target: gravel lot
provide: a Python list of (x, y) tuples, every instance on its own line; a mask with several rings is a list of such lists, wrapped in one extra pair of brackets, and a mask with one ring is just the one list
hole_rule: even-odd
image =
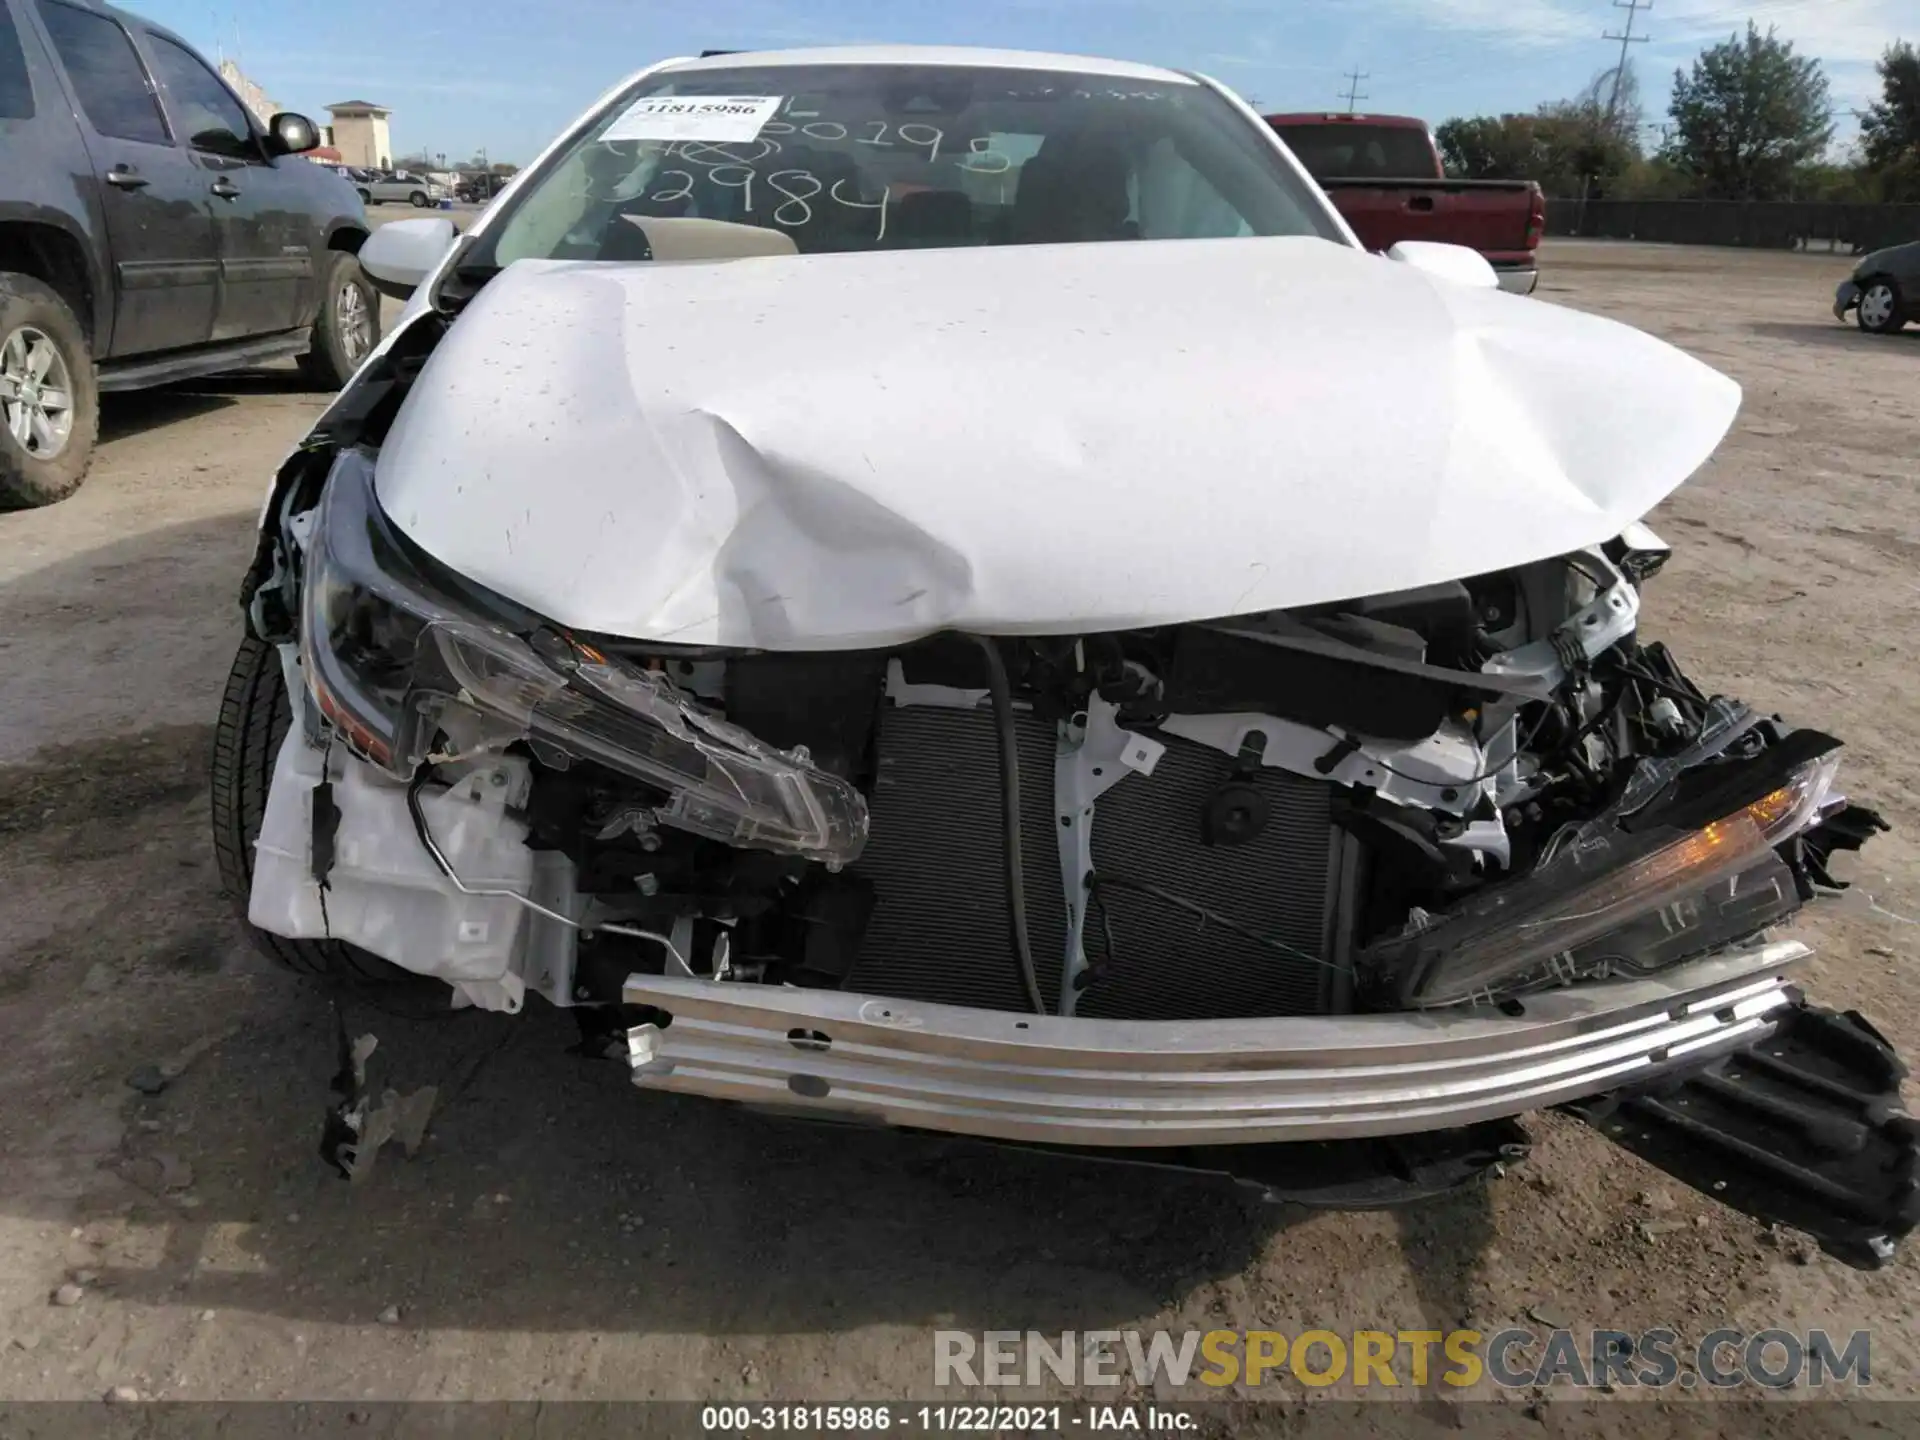
[[(567, 1017), (402, 1019), (357, 1009), (354, 1027), (377, 1032), (385, 1083), (443, 1087), (428, 1145), (350, 1189), (315, 1156), (333, 1035), (325, 1002), (252, 956), (217, 891), (203, 789), (213, 716), (240, 622), (234, 600), (268, 474), (324, 403), (285, 371), (109, 399), (93, 478), (64, 506), (0, 520), (0, 1096), (0, 1398), (97, 1398), (116, 1385), (165, 1398), (871, 1398), (931, 1393), (931, 1328), (1500, 1328), (1535, 1312), (1577, 1327), (1872, 1327), (1877, 1394), (1918, 1399), (1915, 1250), (1880, 1274), (1860, 1275), (1679, 1188), (1570, 1123), (1538, 1118), (1529, 1165), (1487, 1188), (1394, 1214), (1293, 1215), (1181, 1183), (919, 1140), (797, 1127), (631, 1089), (622, 1066), (572, 1057)], [(1743, 418), (1716, 460), (1652, 520), (1680, 551), (1652, 592), (1650, 623), (1702, 681), (1846, 738), (1849, 787), (1898, 826), (1868, 852), (1851, 896), (1799, 927), (1821, 951), (1808, 979), (1826, 1004), (1860, 1007), (1911, 1055), (1920, 1055), (1920, 992), (1911, 963), (1920, 909), (1920, 667), (1920, 333), (1870, 340), (1825, 313), (1845, 258), (1566, 243), (1548, 246), (1542, 297), (1644, 325), (1729, 372), (1747, 387)], [(124, 1077), (201, 1042), (199, 1054), (162, 1095), (138, 1095)], [(51, 1304), (55, 1287), (78, 1278), (78, 1304)], [(1293, 1380), (1264, 1393), (1301, 1400)]]

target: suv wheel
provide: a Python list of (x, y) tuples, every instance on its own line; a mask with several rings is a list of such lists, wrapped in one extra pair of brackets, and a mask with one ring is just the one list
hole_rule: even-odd
[(0, 508), (40, 506), (66, 498), (80, 486), (90, 465), (98, 426), (98, 394), (93, 363), (79, 322), (60, 295), (38, 280), (18, 273), (0, 272)]
[(380, 339), (379, 295), (352, 255), (334, 251), (323, 275), (322, 303), (312, 331), (312, 348), (299, 361), (307, 380), (318, 389), (337, 390), (344, 386)]

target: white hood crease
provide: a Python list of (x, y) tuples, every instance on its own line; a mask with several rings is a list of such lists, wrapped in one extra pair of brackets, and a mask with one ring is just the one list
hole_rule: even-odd
[(379, 498), (398, 526), (441, 562), (566, 627), (686, 644), (818, 650), (899, 644), (945, 628), (1008, 634), (1128, 629), (1357, 597), (1507, 568), (1606, 541), (1648, 512), (1706, 461), (1733, 422), (1741, 394), (1733, 381), (1646, 333), (1562, 307), (1448, 284), (1406, 266), (1313, 238), (851, 253), (676, 265), (518, 262), (488, 284), (432, 355), (387, 438), (378, 465)]

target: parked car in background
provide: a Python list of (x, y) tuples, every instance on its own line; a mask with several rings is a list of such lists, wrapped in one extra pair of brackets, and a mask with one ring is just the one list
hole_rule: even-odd
[[(216, 732), (211, 813), (222, 878), (264, 949), (298, 971), (505, 1011), (562, 1007), (645, 1088), (1234, 1174), (1268, 1194), (1408, 1199), (1519, 1159), (1521, 1112), (1571, 1103), (1605, 1135), (1725, 1202), (1808, 1229), (1851, 1264), (1882, 1264), (1920, 1216), (1898, 1058), (1860, 1017), (1816, 1009), (1791, 982), (1807, 946), (1769, 932), (1834, 883), (1826, 862), (1885, 826), (1835, 788), (1839, 743), (1696, 685), (1639, 621), (1668, 547), (1639, 521), (1714, 453), (1739, 411), (1738, 384), (1656, 337), (1572, 308), (1515, 304), (1473, 250), (1409, 242), (1369, 255), (1261, 118), (1204, 77), (1123, 62), (1001, 51), (863, 47), (667, 61), (614, 90), (461, 235), (446, 215), (395, 220), (366, 242), (367, 271), (409, 303), (392, 335), (279, 470), (242, 591), (245, 627)], [(329, 1154), (350, 1170), (371, 1102), (357, 1087), (336, 1109)]]
[(414, 172), (399, 170), (375, 174), (361, 185), (361, 192), (369, 203), (409, 203), (417, 208), (428, 208), (448, 197), (446, 188), (433, 178)]
[(494, 173), (479, 173), (463, 177), (455, 192), (455, 198), (465, 203), (485, 204), (502, 191), (510, 181), (513, 176)]
[(378, 297), (354, 259), (369, 230), (363, 207), (347, 182), (298, 156), (319, 143), (311, 120), (283, 112), (262, 127), (201, 56), (171, 31), (91, 0), (0, 0), (0, 506), (40, 505), (61, 499), (81, 485), (92, 458), (100, 392), (139, 388), (285, 357), (298, 357), (311, 382), (332, 390), (343, 384), (378, 341)]
[(363, 204), (371, 200), (368, 184), (375, 176), (376, 172), (343, 164), (329, 164), (324, 167), (350, 183), (361, 196)]
[(1860, 330), (1887, 335), (1901, 330), (1910, 321), (1920, 321), (1920, 239), (1910, 243), (1877, 251), (1863, 257), (1856, 265), (1851, 277), (1838, 287), (1833, 309), (1836, 318), (1844, 320), (1850, 310)]
[(1537, 284), (1537, 251), (1545, 227), (1545, 197), (1539, 185), (1527, 180), (1470, 181), (1449, 179), (1431, 132), (1425, 121), (1413, 117), (1333, 113), (1294, 113), (1266, 117), (1369, 249), (1383, 252), (1403, 240), (1440, 241), (1477, 249), (1493, 266), (1505, 291), (1530, 295)]

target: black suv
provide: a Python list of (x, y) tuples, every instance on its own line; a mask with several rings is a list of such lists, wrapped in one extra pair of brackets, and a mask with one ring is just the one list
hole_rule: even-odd
[(172, 32), (90, 0), (0, 0), (0, 506), (42, 505), (71, 495), (86, 475), (96, 434), (99, 392), (137, 388), (295, 355), (312, 382), (329, 389), (342, 385), (378, 340), (378, 297), (354, 258), (369, 232), (363, 204), (350, 182), (298, 156), (318, 143), (318, 131), (306, 117), (280, 113), (262, 128), (211, 66)]

